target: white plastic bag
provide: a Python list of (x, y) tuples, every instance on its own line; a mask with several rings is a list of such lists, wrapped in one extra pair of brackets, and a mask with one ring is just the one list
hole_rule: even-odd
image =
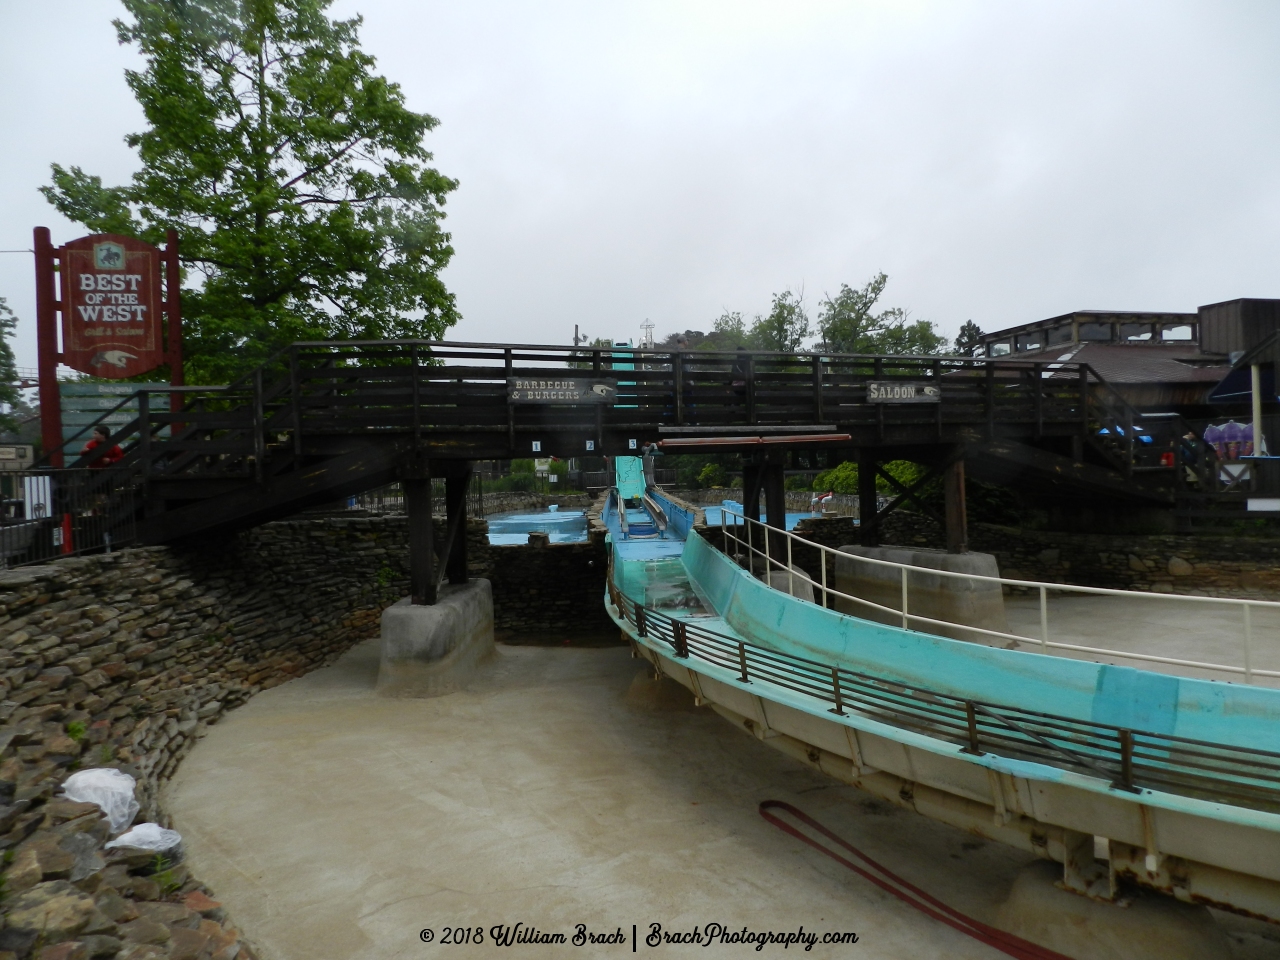
[(145, 822), (135, 826), (120, 837), (105, 844), (106, 848), (123, 847), (132, 847), (162, 853), (171, 851), (181, 843), (183, 837), (176, 831), (164, 828), (154, 822)]
[(72, 801), (93, 803), (99, 806), (108, 818), (112, 833), (118, 833), (127, 828), (139, 811), (139, 805), (134, 798), (135, 781), (133, 777), (113, 768), (94, 768), (73, 773), (63, 784), (63, 795)]

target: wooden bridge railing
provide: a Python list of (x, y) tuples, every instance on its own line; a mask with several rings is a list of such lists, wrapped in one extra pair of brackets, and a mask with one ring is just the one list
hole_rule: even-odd
[[(1032, 362), (1002, 359), (646, 350), (632, 347), (577, 347), (413, 341), (345, 341), (293, 344), (255, 372), (226, 387), (186, 388), (188, 402), (176, 413), (142, 393), (138, 417), (115, 433), (129, 440), (121, 469), (135, 469), (141, 475), (262, 478), (266, 460), (304, 455), (334, 437), (430, 439), (485, 436), (521, 455), (520, 443), (533, 434), (688, 433), (813, 426), (854, 432), (859, 442), (890, 443), (900, 436), (918, 444), (962, 433), (974, 440), (1012, 434), (1034, 440), (1046, 435), (1077, 436), (1095, 446), (1126, 475), (1153, 452), (1136, 438), (1143, 416), (1085, 364)], [(614, 404), (523, 406), (508, 403), (509, 377), (561, 380), (571, 377), (605, 377), (618, 387)], [(939, 402), (879, 403), (867, 400), (870, 383), (911, 384), (940, 391)], [(1159, 450), (1175, 446), (1181, 425), (1166, 419), (1145, 429), (1160, 432)]]

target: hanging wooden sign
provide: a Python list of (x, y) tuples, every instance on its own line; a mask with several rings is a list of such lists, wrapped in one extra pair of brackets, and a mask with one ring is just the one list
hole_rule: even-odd
[(99, 377), (119, 380), (145, 373), (166, 362), (162, 325), (161, 256), (159, 249), (133, 238), (105, 234), (87, 237), (67, 243), (61, 252), (63, 363), (76, 370)]
[[(54, 248), (48, 228), (36, 227), (33, 233), (35, 259), (39, 392), (44, 454), (53, 467), (64, 466), (61, 404), (58, 370), (60, 364), (103, 379), (127, 379), (168, 364), (171, 386), (183, 386), (179, 251), (176, 231), (168, 230), (164, 252), (151, 245), (129, 237), (106, 234), (85, 237)], [(170, 411), (181, 410), (182, 394), (170, 394)]]
[(883, 381), (868, 381), (867, 386), (867, 403), (937, 403), (941, 401), (941, 390), (936, 384), (923, 382)]

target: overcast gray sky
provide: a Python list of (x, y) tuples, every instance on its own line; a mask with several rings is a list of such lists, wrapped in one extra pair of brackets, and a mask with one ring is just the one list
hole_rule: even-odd
[[(443, 121), (429, 140), (440, 170), (462, 181), (446, 208), (457, 254), (445, 277), (465, 316), (452, 338), (566, 343), (576, 323), (593, 336), (634, 337), (649, 317), (659, 333), (709, 326), (723, 310), (763, 311), (774, 291), (803, 288), (811, 305), (842, 282), (859, 285), (880, 269), (891, 276), (885, 300), (952, 333), (970, 317), (987, 331), (1080, 308), (1179, 310), (1238, 296), (1280, 297), (1280, 3), (1259, 2), (958, 2), (537, 2), (339, 0), (334, 12), (364, 14), (363, 42), (385, 75), (403, 85), (410, 105)], [(52, 163), (77, 164), (116, 184), (135, 168), (121, 137), (143, 124), (121, 74), (137, 58), (116, 43), (110, 21), (121, 9), (109, 0), (0, 1), (0, 249), (30, 248), (32, 226), (49, 225), (58, 243), (85, 232), (60, 218), (36, 191)], [(0, 254), (0, 292), (23, 319), (18, 362), (35, 366), (31, 255)]]

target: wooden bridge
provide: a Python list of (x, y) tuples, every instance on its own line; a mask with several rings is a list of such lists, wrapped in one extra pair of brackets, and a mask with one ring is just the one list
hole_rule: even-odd
[[(949, 542), (963, 550), (963, 470), (999, 478), (1011, 473), (1097, 496), (1172, 505), (1187, 484), (1185, 427), (1176, 416), (1143, 416), (1086, 365), (998, 359), (683, 351), (415, 341), (295, 343), (253, 373), (228, 386), (180, 388), (184, 403), (170, 404), (170, 390), (140, 393), (137, 417), (114, 432), (126, 450), (124, 460), (96, 474), (134, 492), (140, 541), (160, 544), (220, 529), (251, 526), (395, 481), (404, 481), (411, 508), (431, 477), (446, 477), (450, 505), (461, 504), (472, 460), (637, 455), (648, 445), (668, 453), (714, 450), (742, 452), (749, 510), (763, 491), (770, 522), (782, 523), (782, 470), (799, 456), (811, 465), (857, 458), (862, 465), (863, 529), (870, 541), (877, 527), (875, 480), (882, 462), (911, 459), (947, 476)], [(92, 457), (75, 456), (91, 427), (46, 460), (56, 466), (89, 467)], [(1212, 451), (1197, 441), (1192, 459), (1205, 484), (1212, 482)], [(889, 508), (919, 498), (890, 477), (899, 494)]]

